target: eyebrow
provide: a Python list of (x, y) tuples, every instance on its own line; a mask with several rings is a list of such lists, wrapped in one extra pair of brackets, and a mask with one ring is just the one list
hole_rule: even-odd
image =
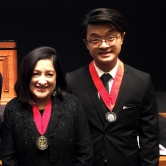
[[(34, 68), (33, 72), (41, 72), (41, 70), (35, 69)], [(46, 70), (46, 72), (54, 72), (55, 74), (55, 70)]]
[[(107, 33), (117, 32), (113, 29), (111, 29), (106, 32)], [(98, 34), (93, 32), (93, 33), (90, 34), (90, 38), (91, 37), (98, 35), (100, 34)]]

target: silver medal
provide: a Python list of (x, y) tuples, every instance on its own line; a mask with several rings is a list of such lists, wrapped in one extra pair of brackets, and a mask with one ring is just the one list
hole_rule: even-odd
[(106, 115), (106, 120), (110, 123), (112, 123), (116, 121), (117, 117), (115, 113), (113, 112), (107, 112)]
[(48, 147), (48, 141), (46, 137), (45, 136), (42, 136), (38, 137), (36, 141), (36, 146), (39, 148), (37, 149), (44, 150)]

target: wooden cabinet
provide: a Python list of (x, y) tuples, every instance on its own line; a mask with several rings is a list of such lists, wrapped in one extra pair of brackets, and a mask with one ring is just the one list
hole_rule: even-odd
[[(166, 166), (166, 156), (160, 156), (159, 162), (159, 166)], [(158, 113), (162, 116), (166, 118), (166, 113), (164, 112), (163, 112)]]
[(159, 162), (159, 166), (166, 166), (166, 156), (160, 156)]
[(4, 105), (10, 100), (14, 97), (16, 96), (14, 89), (14, 85), (16, 81), (17, 77), (17, 49), (16, 42), (11, 40), (7, 40), (9, 41), (0, 41), (0, 71), (3, 77), (2, 95), (1, 96), (1, 105)]

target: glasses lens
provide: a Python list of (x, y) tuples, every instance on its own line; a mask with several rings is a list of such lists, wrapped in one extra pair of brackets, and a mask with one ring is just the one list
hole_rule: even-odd
[(91, 41), (91, 42), (94, 47), (98, 47), (102, 44), (102, 40), (100, 39), (95, 39)]
[(116, 44), (116, 38), (107, 38), (106, 40), (106, 44), (110, 46), (112, 46)]
[(105, 41), (101, 39), (97, 38), (92, 40), (91, 43), (93, 46), (94, 47), (100, 47), (104, 41), (108, 46), (112, 46), (116, 44), (117, 40), (117, 38), (115, 37), (109, 37), (105, 39)]

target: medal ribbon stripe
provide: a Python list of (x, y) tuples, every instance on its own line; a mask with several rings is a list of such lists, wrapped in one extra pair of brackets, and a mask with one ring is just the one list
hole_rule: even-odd
[(38, 105), (33, 105), (32, 107), (33, 111), (33, 115), (34, 119), (37, 129), (42, 136), (44, 134), (46, 130), (50, 119), (51, 113), (52, 104), (51, 103), (51, 97), (47, 102), (47, 103), (42, 116), (41, 115), (39, 110), (37, 106)]
[(92, 61), (89, 65), (89, 70), (93, 81), (99, 93), (105, 104), (110, 111), (112, 111), (116, 102), (116, 101), (119, 91), (122, 80), (123, 75), (124, 71), (124, 67), (123, 62), (121, 62), (118, 58), (119, 62), (118, 68), (113, 82), (113, 84), (109, 95), (103, 84), (100, 78), (99, 77), (97, 72), (94, 66), (94, 61)]

